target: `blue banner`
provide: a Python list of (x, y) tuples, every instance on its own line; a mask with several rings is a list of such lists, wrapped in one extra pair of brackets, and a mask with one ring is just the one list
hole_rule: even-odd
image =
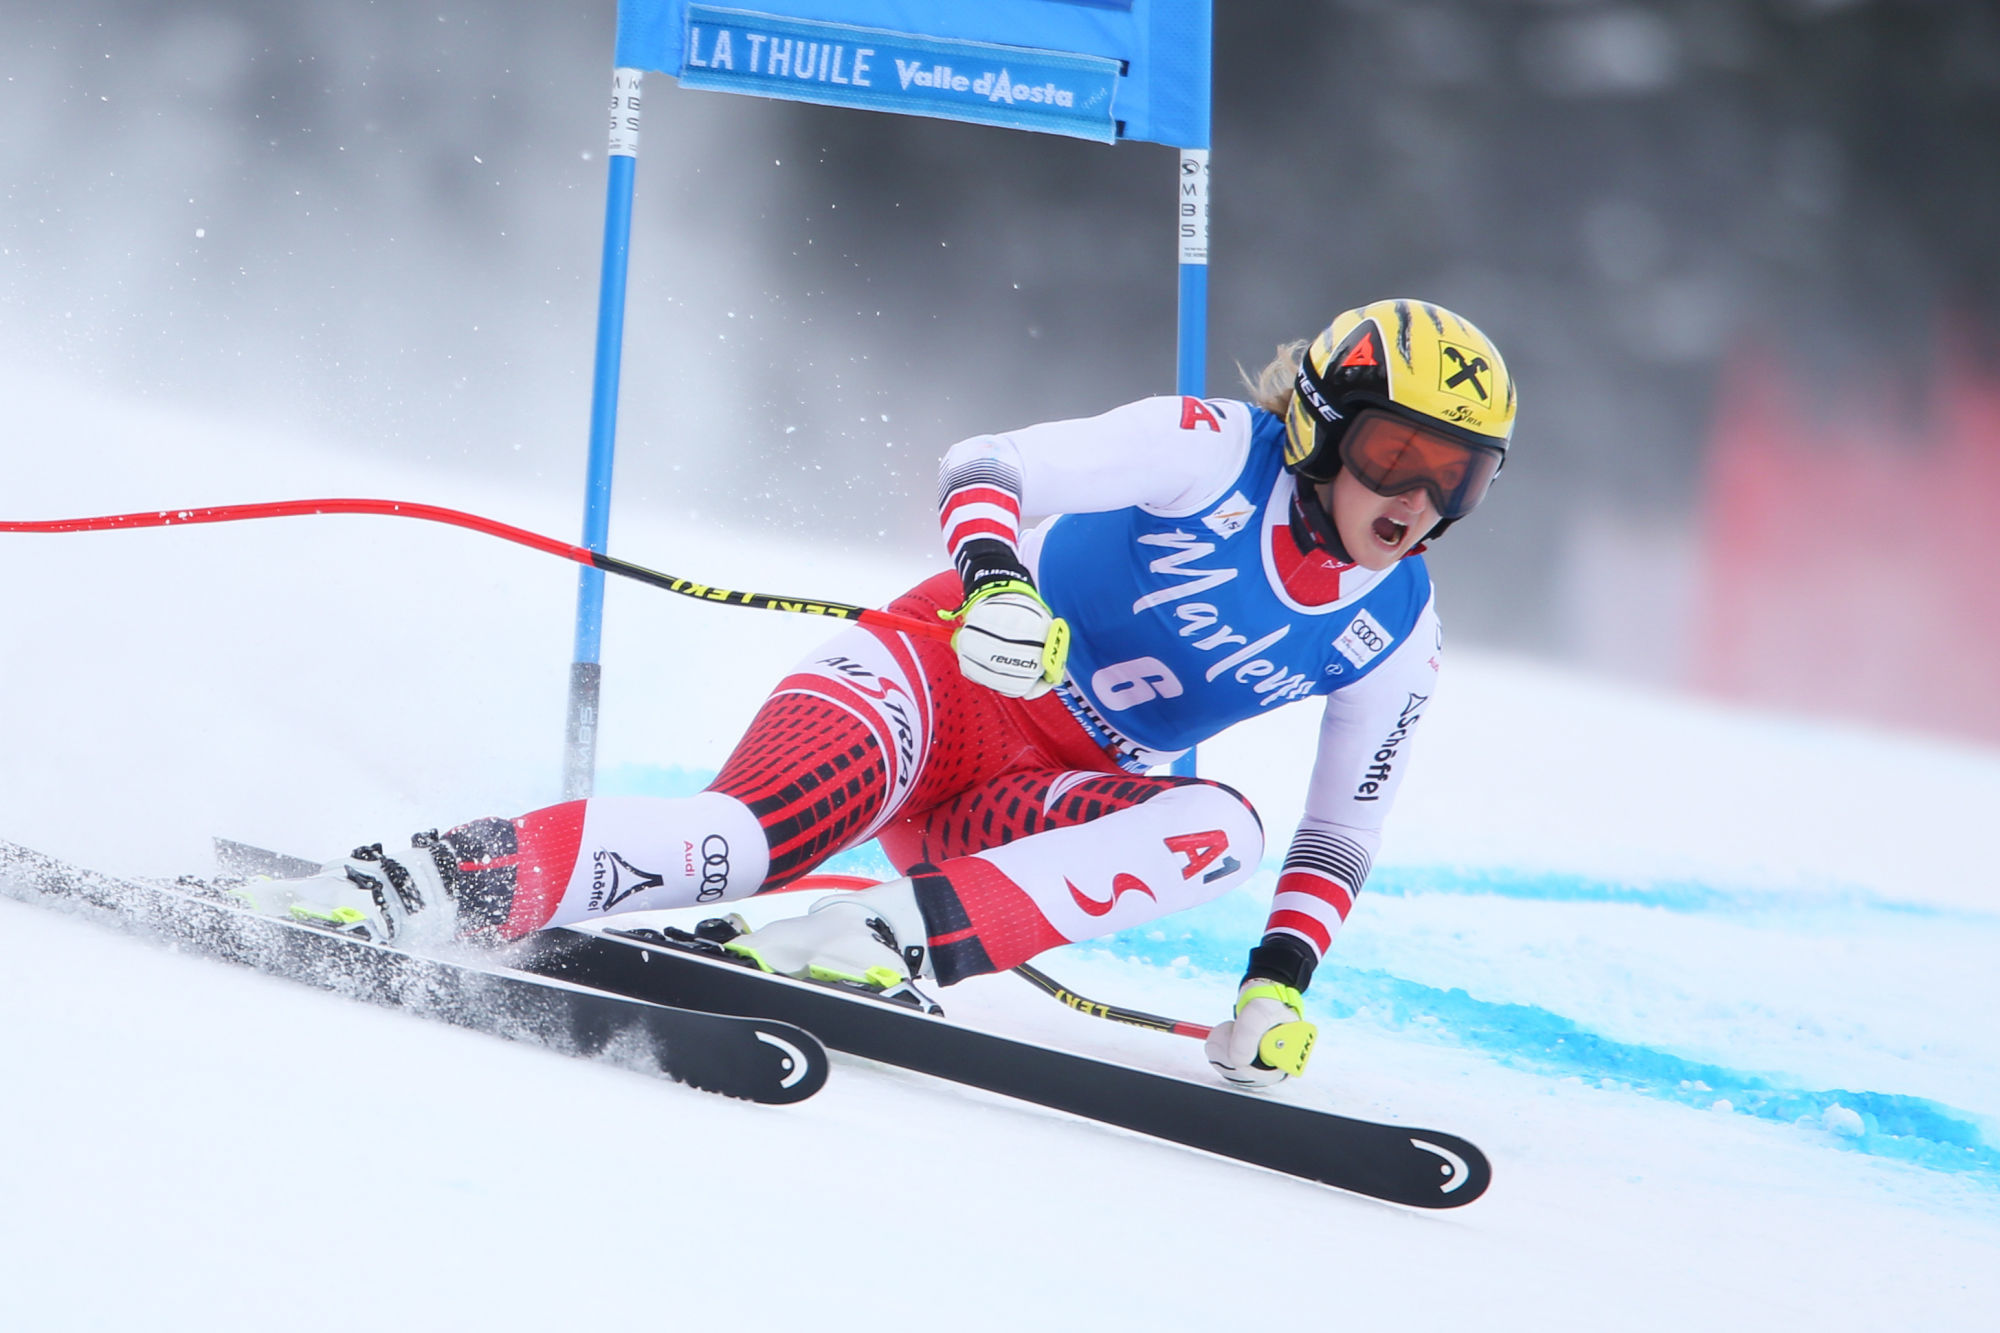
[(1116, 137), (1113, 103), (1120, 74), (1119, 63), (1108, 58), (956, 40), (910, 36), (883, 30), (778, 17), (690, 4), (679, 79), (683, 86), (988, 123), (1010, 128), (1041, 130), (1112, 143)]
[(1210, 0), (771, 0), (756, 12), (676, 0), (620, 0), (617, 65), (666, 72), (692, 87), (1033, 129), (1104, 141), (1128, 138), (1205, 148), (1209, 140)]

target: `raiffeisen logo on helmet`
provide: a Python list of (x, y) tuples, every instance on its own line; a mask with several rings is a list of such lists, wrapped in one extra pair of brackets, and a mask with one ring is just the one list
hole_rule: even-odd
[(1484, 405), (1491, 404), (1487, 383), (1492, 373), (1492, 366), (1486, 357), (1477, 350), (1440, 340), (1440, 389)]

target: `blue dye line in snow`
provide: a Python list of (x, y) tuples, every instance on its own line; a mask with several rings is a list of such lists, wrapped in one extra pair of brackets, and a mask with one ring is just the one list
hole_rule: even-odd
[[(1342, 967), (1335, 956), (1321, 968), (1307, 1003), (1320, 1019), (1359, 1020), (1476, 1050), (1509, 1067), (1558, 1078), (1577, 1078), (1705, 1109), (1726, 1110), (1768, 1121), (1811, 1126), (1843, 1148), (1966, 1176), (2000, 1188), (2000, 1147), (1989, 1141), (1974, 1114), (1927, 1099), (1865, 1090), (1790, 1088), (1770, 1075), (1689, 1059), (1665, 1050), (1605, 1037), (1543, 1007), (1478, 1000), (1463, 989), (1430, 987), (1380, 970)], [(1565, 903), (1635, 905), (1686, 913), (1801, 913), (1829, 907), (1894, 912), (1992, 925), (1999, 917), (1893, 903), (1857, 889), (1805, 900), (1767, 891), (1718, 888), (1696, 882), (1617, 884), (1573, 874), (1383, 866), (1371, 878), (1366, 892), (1400, 898), (1436, 893)], [(1256, 895), (1239, 892), (1187, 912), (1074, 948), (1167, 967), (1233, 975), (1241, 965), (1246, 942), (1260, 934), (1267, 906)], [(714, 771), (625, 764), (602, 773), (597, 787), (605, 794), (684, 796), (704, 789)], [(830, 872), (889, 877), (895, 873), (875, 842), (831, 858), (823, 867)]]
[[(1610, 1089), (1635, 1091), (1702, 1109), (1726, 1110), (1773, 1122), (1810, 1125), (1844, 1148), (1971, 1177), (2000, 1188), (2000, 1152), (1973, 1113), (1923, 1098), (1863, 1090), (1795, 1088), (1772, 1076), (1691, 1059), (1661, 1049), (1608, 1038), (1544, 1007), (1480, 1000), (1462, 989), (1433, 987), (1378, 970), (1341, 966), (1336, 955), (1320, 967), (1307, 1001), (1315, 1018), (1360, 1021), (1481, 1052), (1509, 1067), (1558, 1078), (1580, 1078)], [(1253, 894), (1235, 893), (1199, 908), (1076, 948), (1175, 969), (1199, 970), (1233, 977), (1241, 969), (1245, 943), (1261, 930), (1266, 908)]]
[(1508, 1066), (1551, 1076), (1586, 1078), (1612, 1089), (1628, 1089), (1702, 1109), (1731, 1111), (1774, 1122), (1805, 1125), (1830, 1132), (1838, 1146), (1948, 1172), (1969, 1174), (2000, 1188), (2000, 1148), (1989, 1142), (1973, 1114), (1929, 1099), (1865, 1090), (1791, 1088), (1769, 1076), (1686, 1058), (1657, 1048), (1611, 1039), (1541, 1007), (1479, 1000), (1458, 988), (1443, 990), (1372, 970), (1335, 967), (1324, 969), (1313, 992), (1317, 1007), (1337, 1018), (1363, 1017), (1394, 1030), (1412, 1030), (1481, 1051)]
[[(2000, 915), (1887, 899), (1855, 886), (1806, 894), (1744, 888), (1725, 888), (1693, 881), (1623, 882), (1594, 879), (1579, 874), (1480, 868), (1381, 866), (1370, 875), (1364, 893), (1401, 899), (1429, 893), (1567, 903), (1599, 903), (1650, 907), (1680, 913), (1784, 914), (1789, 917), (1832, 910), (1878, 911), (1919, 918), (2000, 927)], [(1267, 862), (1265, 868), (1275, 872), (1278, 866)]]

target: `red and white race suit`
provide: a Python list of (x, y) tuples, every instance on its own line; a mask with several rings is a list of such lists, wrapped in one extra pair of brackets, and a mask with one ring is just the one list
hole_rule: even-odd
[[(1282, 428), (1269, 413), (1233, 401), (1157, 398), (1097, 416), (964, 440), (941, 466), (940, 519), (954, 558), (973, 540), (999, 541), (1018, 554), (1057, 613), (1070, 616), (1078, 647), (1069, 679), (1031, 702), (1007, 698), (966, 681), (949, 646), (933, 638), (852, 627), (830, 639), (780, 681), (707, 791), (692, 798), (600, 797), (466, 827), (464, 871), (512, 890), (503, 932), (511, 935), (615, 912), (725, 902), (788, 884), (837, 852), (874, 838), (915, 884), (940, 982), (1009, 967), (1057, 945), (1124, 929), (1207, 900), (1246, 881), (1263, 858), (1262, 828), (1247, 802), (1221, 783), (1145, 773), (1145, 768), (1268, 703), (1325, 696), (1305, 812), (1281, 871), (1265, 937), (1311, 966), (1325, 951), (1365, 880), (1439, 669), (1440, 635), (1421, 558), (1373, 573), (1299, 544), (1291, 534), (1292, 477), (1278, 465)], [(929, 620), (963, 599), (959, 574), (941, 573), (893, 601), (890, 610)], [(1059, 516), (1022, 537), (1021, 514)]]

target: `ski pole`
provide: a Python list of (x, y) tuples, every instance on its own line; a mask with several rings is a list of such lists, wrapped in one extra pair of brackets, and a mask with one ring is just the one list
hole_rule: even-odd
[(914, 619), (889, 612), (831, 601), (726, 589), (659, 572), (607, 555), (478, 515), (427, 504), (371, 499), (319, 499), (231, 505), (52, 520), (0, 521), (0, 533), (57, 533), (117, 530), (325, 514), (370, 514), (425, 520), (469, 529), (685, 596), (711, 603), (814, 615), (856, 621), (862, 625), (950, 640), (954, 626)]
[[(1047, 974), (1027, 964), (1020, 964), (1011, 969), (1048, 995), (1080, 1013), (1130, 1025), (1192, 1038), (1205, 1040), (1212, 1030), (1209, 1026), (1148, 1013), (1089, 999), (1066, 987)], [(880, 882), (863, 876), (840, 874), (809, 874), (771, 893), (817, 890), (852, 891), (873, 887)]]
[(1152, 1014), (1092, 1000), (1066, 988), (1047, 974), (1027, 964), (1019, 964), (1012, 970), (1052, 997), (1079, 1012), (1121, 1023), (1192, 1038), (1205, 1040), (1212, 1030), (1209, 1026)]

